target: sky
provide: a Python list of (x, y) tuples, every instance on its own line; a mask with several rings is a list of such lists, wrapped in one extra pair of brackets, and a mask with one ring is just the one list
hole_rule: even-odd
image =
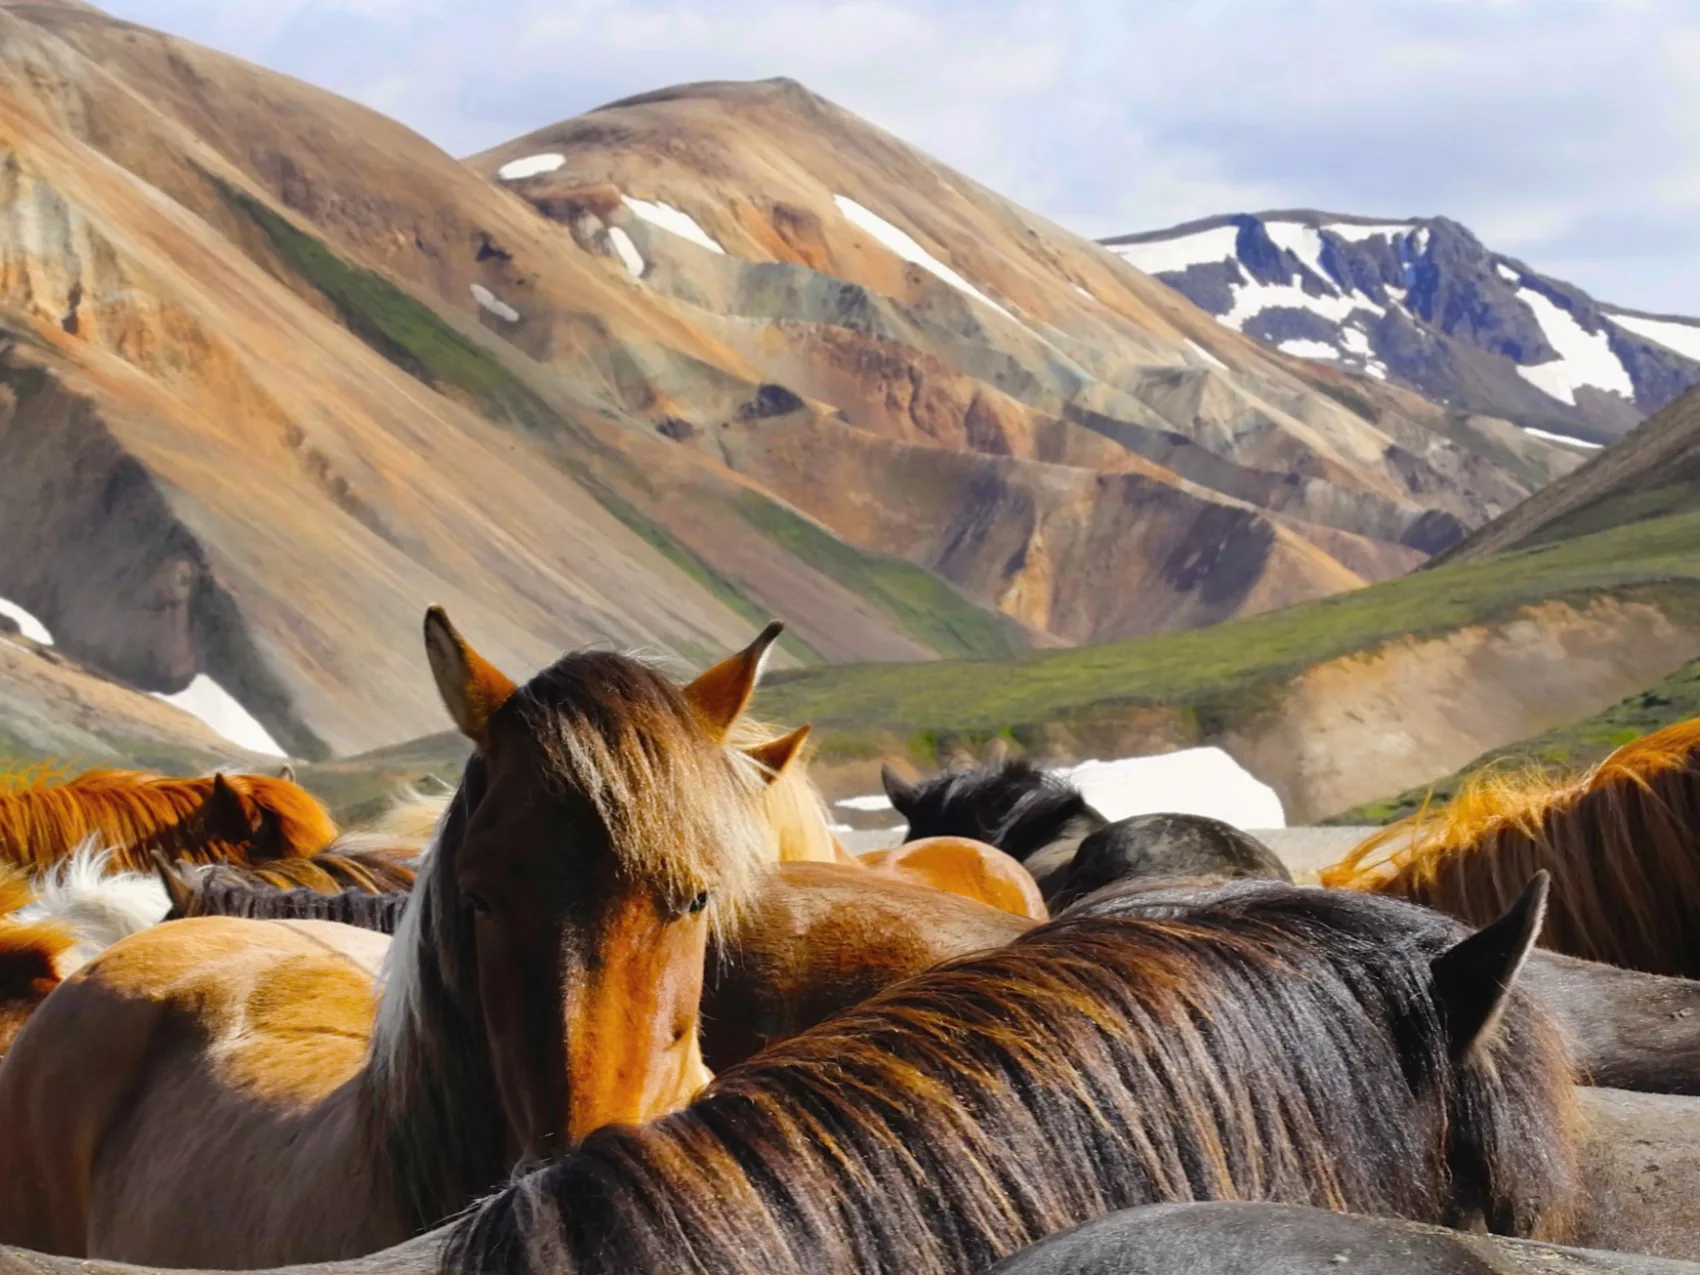
[(624, 96), (684, 81), (790, 76), (1048, 218), (1093, 237), (1157, 228), (1220, 212), (1306, 207), (1391, 218), (1444, 214), (1467, 225), (1487, 244), (1615, 305), (1700, 316), (1700, 0), (867, 0), (95, 0), (108, 12), (208, 44), (336, 91), (398, 118), (456, 155), (467, 155)]

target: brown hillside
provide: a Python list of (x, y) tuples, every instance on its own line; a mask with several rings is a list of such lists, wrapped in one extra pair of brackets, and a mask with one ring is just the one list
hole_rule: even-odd
[[(0, 592), (43, 617), (69, 655), (145, 689), (172, 691), (209, 672), (297, 754), (357, 751), (441, 728), (415, 645), (420, 610), (442, 601), (494, 657), (521, 671), (574, 644), (607, 641), (698, 662), (746, 638), (754, 619), (779, 613), (794, 625), (787, 658), (880, 661), (975, 655), (1207, 623), (1404, 571), (1572, 463), (1566, 451), (1376, 386), (1336, 382), (1239, 338), (1104, 252), (1012, 206), (794, 85), (696, 86), (605, 109), (464, 167), (395, 123), (317, 89), (77, 5), (0, 4)], [(837, 192), (900, 224), (994, 298), (1006, 315), (903, 261), (840, 213)], [(683, 207), (730, 250), (716, 255), (632, 215), (621, 194)], [(559, 172), (520, 183), (487, 180), (503, 160), (548, 146), (572, 152)], [(618, 259), (617, 228), (645, 259), (640, 279)]]

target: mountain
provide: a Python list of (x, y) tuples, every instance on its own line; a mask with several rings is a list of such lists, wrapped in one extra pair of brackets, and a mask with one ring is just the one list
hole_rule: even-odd
[(981, 657), (1211, 623), (1406, 572), (1579, 462), (1573, 452), (1493, 420), (1285, 356), (1231, 331), (1111, 254), (1024, 211), (789, 81), (689, 86), (615, 104), (463, 164), (384, 117), (317, 89), (74, 3), (0, 3), (0, 592), (50, 627), (65, 659), (142, 692), (179, 693), (207, 679), (289, 753), (314, 758), (368, 751), (442, 727), (415, 636), (423, 607), (441, 601), (495, 660), (522, 671), (583, 643), (619, 643), (695, 666), (742, 641), (760, 617), (789, 620), (783, 663)]
[(816, 771), (835, 797), (876, 790), (878, 762), (901, 759), (925, 767), (1014, 745), (1059, 762), (1137, 756), (1204, 744), (1219, 745), (1280, 795), (1290, 822), (1382, 816), (1409, 805), (1411, 790), (1441, 782), (1515, 744), (1509, 755), (1584, 762), (1693, 705), (1694, 676), (1680, 671), (1700, 657), (1700, 500), (1694, 499), (1694, 439), (1700, 420), (1698, 388), (1589, 463), (1422, 570), (1366, 588), (1194, 632), (1162, 634), (1075, 650), (1031, 653), (1006, 661), (944, 661), (922, 679), (874, 664), (776, 673), (756, 705), (769, 718), (815, 722), (825, 764)]
[(1217, 216), (1168, 229), (1103, 240), (1121, 258), (1170, 284), (1224, 324), (1294, 355), (1331, 362), (1366, 377), (1404, 386), (1451, 408), (1503, 417), (1531, 430), (1596, 445), (1613, 441), (1700, 381), (1700, 319), (1644, 314), (1598, 302), (1582, 290), (1484, 246), (1467, 228), (1444, 217), (1381, 220), (1304, 210)]
[(1466, 561), (1519, 548), (1527, 548), (1577, 538), (1595, 531), (1700, 510), (1700, 392), (1692, 391), (1654, 415), (1624, 440), (1483, 527), (1446, 552), (1438, 561)]

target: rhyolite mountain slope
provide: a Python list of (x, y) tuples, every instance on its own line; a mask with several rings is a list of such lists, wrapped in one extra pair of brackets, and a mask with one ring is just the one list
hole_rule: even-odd
[(1535, 452), (1505, 423), (1441, 410), (1412, 396), (1284, 359), (1231, 335), (1104, 251), (1010, 203), (792, 82), (688, 85), (614, 103), (476, 156), (472, 166), (568, 229), (581, 247), (619, 263), (643, 290), (673, 299), (787, 393), (734, 420), (699, 403), (657, 403), (658, 431), (759, 481), (852, 541), (910, 557), (1030, 626), (1071, 642), (1208, 623), (1398, 573), (1449, 543), (1485, 511), (1577, 462), (1557, 448)]
[(1436, 561), (1466, 561), (1512, 550), (1574, 539), (1596, 531), (1683, 513), (1700, 512), (1700, 391), (1689, 392), (1647, 420), (1621, 442), (1467, 537)]
[(1503, 417), (1529, 427), (1596, 445), (1611, 441), (1700, 381), (1700, 320), (1641, 313), (1598, 302), (1582, 290), (1484, 246), (1467, 228), (1444, 217), (1374, 219), (1302, 210), (1218, 216), (1166, 229), (1104, 240), (1114, 253), (1166, 282), (1227, 325), (1299, 357), (1324, 360), (1405, 387), (1453, 408)]
[[(441, 601), (493, 658), (521, 673), (574, 645), (611, 642), (697, 665), (741, 642), (769, 614), (791, 622), (785, 662), (976, 657), (1215, 622), (1404, 572), (1577, 463), (1573, 454), (1500, 422), (1283, 356), (1237, 334), (1095, 245), (1048, 225), (791, 83), (693, 86), (615, 105), (465, 165), (384, 117), (314, 88), (77, 4), (0, 3), (0, 593), (43, 618), (69, 658), (145, 691), (176, 692), (204, 673), (236, 697), (283, 747), (304, 757), (364, 751), (442, 727), (416, 636), (422, 608)], [(504, 181), (497, 170), (547, 151), (546, 172)]]

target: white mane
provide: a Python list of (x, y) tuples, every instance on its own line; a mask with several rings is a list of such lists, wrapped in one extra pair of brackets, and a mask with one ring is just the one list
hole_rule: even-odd
[(71, 857), (33, 882), (34, 899), (16, 914), (21, 922), (49, 921), (58, 923), (76, 936), (74, 946), (57, 962), (60, 976), (66, 977), (116, 942), (157, 924), (171, 908), (163, 884), (151, 873), (125, 872), (107, 875), (112, 850), (102, 847), (97, 835), (91, 835), (78, 846)]

